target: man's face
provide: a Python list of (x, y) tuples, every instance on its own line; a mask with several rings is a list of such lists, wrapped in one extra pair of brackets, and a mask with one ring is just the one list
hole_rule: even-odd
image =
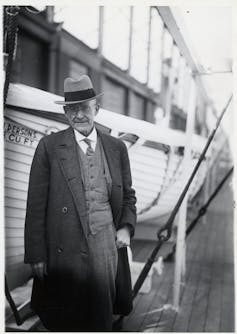
[(64, 106), (65, 113), (70, 125), (76, 130), (85, 136), (88, 136), (92, 130), (94, 125), (94, 119), (98, 111), (98, 105), (96, 104), (96, 100), (90, 100), (92, 101), (87, 101)]

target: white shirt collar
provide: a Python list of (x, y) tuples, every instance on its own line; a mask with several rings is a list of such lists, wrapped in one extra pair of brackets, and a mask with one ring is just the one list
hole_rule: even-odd
[(92, 145), (97, 143), (97, 132), (95, 126), (92, 131), (87, 137), (82, 134), (74, 129), (74, 132), (76, 140), (78, 144), (84, 140), (86, 138), (90, 139), (92, 141)]

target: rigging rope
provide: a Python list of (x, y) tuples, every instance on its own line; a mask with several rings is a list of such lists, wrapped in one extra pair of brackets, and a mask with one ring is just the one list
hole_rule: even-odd
[(11, 74), (12, 66), (16, 50), (17, 34), (17, 17), (20, 11), (20, 7), (18, 6), (9, 6), (5, 8), (5, 12), (4, 14), (5, 18), (4, 22), (5, 26), (4, 25), (5, 32), (4, 30), (5, 36), (4, 35), (5, 48), (4, 52), (8, 53), (8, 59), (6, 69), (6, 73), (4, 87), (4, 105), (5, 107), (8, 92)]
[[(231, 95), (223, 111), (217, 121), (216, 126), (208, 140), (206, 145), (181, 195), (178, 200), (176, 205), (173, 210), (167, 222), (157, 233), (158, 241), (156, 246), (153, 250), (145, 265), (140, 274), (134, 286), (133, 293), (133, 299), (135, 298), (144, 281), (148, 274), (157, 254), (165, 241), (169, 240), (171, 233), (173, 223), (176, 215), (182, 203), (184, 198), (195, 175), (199, 167), (205, 156), (207, 150), (214, 137), (216, 131), (221, 121), (223, 116), (227, 109), (231, 101), (232, 97)], [(6, 104), (11, 72), (14, 56), (16, 50), (17, 34), (17, 17), (20, 11), (20, 6), (7, 6), (5, 12), (5, 18), (4, 23), (6, 26), (4, 27), (5, 31), (4, 41), (5, 43), (5, 51), (8, 52), (8, 60), (6, 70), (6, 74), (4, 86), (4, 105)], [(7, 298), (11, 296), (6, 283), (7, 290), (6, 293)], [(13, 300), (9, 299), (12, 309), (15, 304)], [(17, 320), (17, 314), (13, 311), (17, 322), (19, 322), (19, 317)], [(167, 231), (166, 235), (162, 234)]]
[(201, 164), (205, 157), (205, 155), (213, 139), (222, 119), (225, 113), (229, 106), (232, 99), (232, 95), (231, 95), (227, 102), (227, 103), (218, 119), (217, 118), (216, 126), (209, 137), (207, 142), (202, 152), (186, 185), (177, 202), (167, 222), (157, 233), (158, 239), (161, 237), (163, 232), (167, 230), (167, 235), (165, 236), (163, 235), (165, 241), (169, 240), (169, 239), (171, 235), (172, 226), (177, 213), (190, 186)]
[[(158, 253), (164, 242), (169, 240), (171, 233), (172, 228), (175, 217), (179, 209), (186, 194), (193, 179), (196, 174), (201, 163), (204, 159), (207, 151), (213, 139), (216, 132), (225, 113), (229, 106), (232, 99), (232, 94), (226, 104), (221, 114), (217, 120), (216, 125), (214, 129), (209, 137), (207, 142), (191, 175), (186, 185), (168, 219), (165, 225), (161, 227), (157, 233), (158, 240), (156, 245), (149, 257), (141, 272), (138, 277), (133, 288), (132, 296), (133, 300), (137, 295), (149, 272), (155, 260)], [(115, 322), (115, 326), (119, 327), (124, 317), (125, 316), (120, 316), (118, 320)], [(162, 234), (167, 231), (166, 235)]]
[[(161, 227), (157, 233), (158, 240), (157, 244), (151, 254), (141, 272), (134, 286), (133, 291), (133, 298), (135, 298), (149, 272), (151, 267), (155, 260), (156, 256), (164, 242), (169, 240), (171, 233), (174, 220), (179, 209), (187, 192), (192, 181), (197, 172), (200, 165), (204, 159), (207, 151), (213, 139), (216, 132), (225, 113), (228, 108), (230, 103), (232, 99), (232, 94), (227, 102), (227, 103), (218, 119), (217, 118), (216, 126), (209, 137), (207, 142), (191, 175), (185, 187), (178, 200), (165, 225)], [(166, 235), (162, 234), (167, 231)]]
[[(204, 215), (205, 215), (208, 208), (211, 203), (217, 195), (225, 183), (232, 173), (234, 169), (233, 165), (223, 178), (219, 184), (209, 198), (205, 204), (199, 209), (198, 214), (193, 220), (190, 224), (186, 230), (186, 238), (188, 237), (194, 228), (197, 224), (200, 218)], [(176, 249), (176, 242), (173, 247), (171, 252), (164, 258), (164, 261), (168, 261), (172, 260)]]

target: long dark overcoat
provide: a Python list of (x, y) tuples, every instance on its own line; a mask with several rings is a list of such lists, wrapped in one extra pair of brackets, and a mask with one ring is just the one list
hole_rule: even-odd
[[(43, 282), (34, 278), (31, 306), (38, 314), (42, 312), (50, 317), (51, 313), (59, 317), (66, 311), (67, 307), (75, 304), (77, 308), (77, 313), (84, 309), (87, 297), (87, 287), (89, 259), (87, 244), (88, 228), (86, 221), (87, 212), (79, 161), (76, 150), (76, 143), (72, 127), (42, 138), (37, 147), (32, 163), (28, 194), (25, 230), (25, 263), (47, 262), (48, 274)], [(122, 141), (103, 133), (98, 130), (98, 134), (101, 140), (108, 164), (112, 180), (112, 189), (110, 199), (114, 223), (117, 230), (127, 224), (130, 225), (131, 234), (133, 235), (136, 221), (135, 193), (132, 187), (130, 167), (126, 146)], [(130, 272), (119, 272), (119, 277), (125, 279), (119, 289), (125, 294), (117, 298), (126, 301), (126, 297), (131, 296), (131, 291), (126, 290), (130, 286)], [(123, 250), (119, 259), (119, 268), (125, 268), (127, 263), (127, 253)], [(120, 308), (119, 313), (127, 313), (127, 304), (124, 310)]]

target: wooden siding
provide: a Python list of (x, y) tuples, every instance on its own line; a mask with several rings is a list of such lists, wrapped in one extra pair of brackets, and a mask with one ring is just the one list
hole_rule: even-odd
[(19, 111), (7, 110), (7, 116), (5, 120), (4, 135), (5, 135), (4, 152), (5, 181), (4, 185), (5, 209), (5, 249), (6, 271), (7, 278), (10, 290), (24, 283), (30, 277), (31, 273), (30, 266), (24, 264), (24, 230), (27, 195), (30, 169), (35, 149), (39, 140), (50, 126), (59, 130), (66, 127), (65, 124), (57, 122), (40, 118), (34, 115), (28, 115)]

